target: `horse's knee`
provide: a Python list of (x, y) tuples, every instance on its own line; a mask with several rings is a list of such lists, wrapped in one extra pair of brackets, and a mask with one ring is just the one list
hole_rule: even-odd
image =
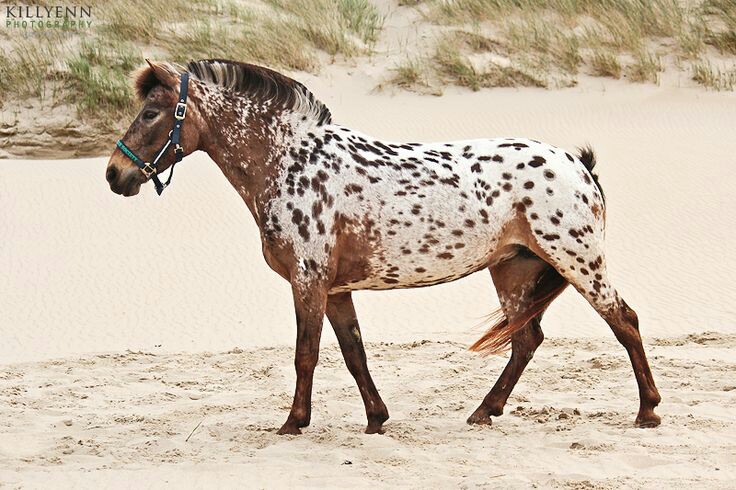
[(313, 372), (317, 364), (319, 355), (318, 352), (298, 352), (295, 358), (295, 367), (298, 372)]

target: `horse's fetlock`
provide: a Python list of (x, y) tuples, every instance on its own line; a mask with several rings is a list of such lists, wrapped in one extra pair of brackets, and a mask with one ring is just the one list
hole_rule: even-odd
[(311, 418), (311, 414), (309, 410), (299, 409), (292, 409), (287, 420), (287, 423), (291, 422), (292, 423), (299, 427), (305, 427), (309, 425)]
[(487, 406), (487, 411), (489, 415), (494, 416), (499, 416), (503, 415), (504, 408), (503, 404), (494, 403)]
[(389, 419), (389, 414), (385, 407), (383, 407), (383, 411), (381, 411), (367, 415), (368, 425), (381, 425)]
[(654, 390), (649, 392), (647, 397), (649, 402), (650, 406), (655, 407), (659, 405), (661, 401), (661, 395), (657, 392), (659, 391)]

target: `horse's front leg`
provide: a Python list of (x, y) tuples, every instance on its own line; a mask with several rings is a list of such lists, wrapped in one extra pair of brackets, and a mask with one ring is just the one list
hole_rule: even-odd
[(277, 434), (301, 434), (300, 428), (308, 426), (310, 422), (311, 412), (311, 396), (314, 370), (318, 360), (320, 338), (326, 306), (327, 296), (327, 286), (320, 281), (304, 281), (297, 279), (292, 281), (297, 327), (297, 335), (295, 359), (295, 366), (297, 378), (295, 393), (291, 410), (287, 420)]
[(387, 409), (381, 398), (368, 370), (367, 361), (357, 318), (350, 292), (330, 295), (327, 302), (327, 316), (335, 331), (344, 359), (348, 369), (356, 381), (363, 399), (368, 420), (368, 424), (365, 432), (370, 434), (383, 432), (382, 425), (389, 417)]

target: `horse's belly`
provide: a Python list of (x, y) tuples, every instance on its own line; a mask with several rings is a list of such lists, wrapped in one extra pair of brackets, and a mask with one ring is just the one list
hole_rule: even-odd
[(369, 258), (368, 277), (359, 281), (337, 288), (336, 291), (368, 289), (376, 290), (420, 287), (448, 282), (461, 278), (486, 267), (498, 239), (488, 229), (464, 230), (462, 234), (458, 233), (459, 228), (452, 228), (442, 233), (428, 231), (414, 238), (401, 237), (401, 239), (384, 236), (380, 248)]

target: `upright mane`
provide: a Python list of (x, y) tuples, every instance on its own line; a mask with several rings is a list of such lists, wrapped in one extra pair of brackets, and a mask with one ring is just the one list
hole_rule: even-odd
[(294, 111), (316, 119), (319, 125), (331, 123), (331, 114), (328, 108), (320, 101), (302, 84), (273, 70), (259, 66), (235, 61), (216, 59), (189, 61), (187, 68), (194, 78), (203, 82), (217, 85), (231, 91), (243, 93), (269, 101), (288, 110)]

